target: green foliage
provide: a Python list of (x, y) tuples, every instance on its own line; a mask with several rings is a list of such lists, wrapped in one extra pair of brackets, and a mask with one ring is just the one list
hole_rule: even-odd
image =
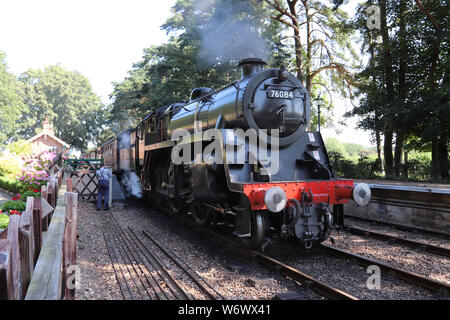
[(21, 125), (22, 120), (21, 115), (28, 111), (21, 96), (21, 87), (15, 76), (7, 71), (7, 68), (5, 60), (5, 54), (0, 51), (0, 147), (2, 147), (17, 137), (17, 132)]
[(29, 190), (20, 195), (20, 200), (26, 202), (28, 196), (29, 197), (40, 198), (41, 194), (40, 192), (36, 192)]
[(18, 141), (11, 143), (7, 146), (7, 149), (10, 153), (15, 154), (19, 156), (27, 156), (31, 154), (32, 154), (32, 145), (26, 141), (24, 140), (18, 140)]
[(23, 87), (24, 100), (29, 109), (26, 119), (22, 119), (20, 135), (30, 137), (34, 135), (37, 129), (42, 127), (43, 120), (47, 117), (54, 127), (55, 135), (72, 146), (81, 149), (85, 149), (89, 141), (94, 141), (101, 131), (105, 120), (105, 110), (99, 98), (92, 90), (89, 80), (79, 73), (66, 70), (59, 65), (47, 66), (42, 70), (28, 70), (19, 77)]
[(21, 159), (17, 156), (14, 156), (9, 154), (2, 157), (0, 157), (0, 176), (3, 176), (11, 178), (15, 178), (20, 172), (22, 167), (22, 163)]
[(26, 203), (22, 201), (16, 201), (11, 200), (4, 202), (1, 206), (3, 212), (7, 211), (16, 210), (19, 212), (23, 212), (26, 208)]
[[(448, 139), (450, 135), (450, 109), (448, 103), (448, 95), (450, 90), (449, 71), (450, 67), (448, 37), (450, 25), (447, 1), (429, 0), (422, 11), (414, 0), (403, 0), (383, 1), (369, 1), (360, 5), (354, 23), (361, 33), (361, 42), (362, 52), (371, 56), (364, 70), (357, 76), (361, 85), (359, 89), (360, 105), (347, 114), (360, 116), (359, 128), (384, 133), (392, 131), (401, 136), (407, 141), (406, 150), (430, 151), (432, 143), (439, 143), (443, 147), (434, 158), (440, 160), (442, 176), (448, 175)], [(387, 30), (368, 30), (367, 25), (367, 13), (365, 9), (369, 4), (386, 5)], [(383, 40), (380, 44), (375, 38), (383, 36)], [(391, 75), (387, 72), (391, 68)]]
[(13, 193), (21, 193), (27, 190), (27, 187), (25, 186), (20, 182), (13, 178), (3, 177), (5, 176), (0, 176), (0, 188), (9, 191)]
[(381, 173), (377, 171), (377, 159), (369, 159), (368, 157), (360, 156), (356, 161), (351, 159), (345, 158), (338, 152), (331, 151), (328, 153), (333, 171), (337, 174), (338, 177), (349, 178), (370, 179), (379, 178)]
[(361, 145), (352, 143), (341, 143), (338, 139), (334, 138), (328, 138), (324, 141), (328, 152), (335, 152), (339, 153), (343, 157), (357, 162), (359, 158), (363, 157), (372, 158), (376, 157), (376, 151), (372, 148), (367, 148)]
[(9, 216), (5, 214), (0, 214), (0, 229), (4, 229), (8, 227), (9, 221)]

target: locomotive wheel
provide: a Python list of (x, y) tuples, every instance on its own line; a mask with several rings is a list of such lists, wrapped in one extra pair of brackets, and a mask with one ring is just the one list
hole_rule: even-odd
[(201, 226), (202, 227), (210, 224), (212, 219), (211, 208), (207, 208), (200, 203), (196, 202), (191, 205), (191, 209), (193, 217), (194, 222), (197, 226)]
[(171, 213), (174, 214), (180, 214), (184, 212), (185, 211), (185, 207), (183, 202), (181, 201), (183, 200), (174, 199), (170, 199), (168, 202), (168, 207)]
[(155, 169), (155, 172), (153, 178), (153, 184), (152, 188), (153, 190), (152, 195), (153, 205), (158, 206), (162, 205), (164, 198), (161, 194), (157, 192), (162, 189), (162, 183), (164, 179), (164, 171), (163, 167), (159, 166)]
[(251, 223), (251, 237), (241, 238), (241, 240), (244, 246), (251, 249), (256, 249), (260, 247), (264, 241), (265, 231), (264, 216), (260, 213), (254, 213), (252, 214)]

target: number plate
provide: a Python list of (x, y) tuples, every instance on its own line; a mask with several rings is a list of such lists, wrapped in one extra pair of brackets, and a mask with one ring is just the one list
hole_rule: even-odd
[(293, 99), (293, 91), (281, 90), (273, 90), (273, 89), (267, 91), (267, 96), (268, 98), (281, 99)]

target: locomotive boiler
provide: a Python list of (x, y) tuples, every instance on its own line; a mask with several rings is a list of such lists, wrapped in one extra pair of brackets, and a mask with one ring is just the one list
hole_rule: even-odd
[(293, 239), (308, 248), (329, 238), (331, 230), (343, 227), (343, 205), (352, 199), (359, 205), (366, 205), (370, 199), (370, 188), (364, 184), (354, 185), (352, 180), (337, 178), (332, 170), (321, 134), (317, 132), (308, 131), (311, 107), (309, 94), (299, 79), (283, 68), (264, 69), (265, 62), (254, 57), (240, 61), (242, 78), (220, 89), (200, 88), (193, 89), (189, 101), (159, 108), (144, 118), (135, 130), (136, 146), (144, 149), (142, 160), (136, 159), (136, 169), (140, 176), (143, 191), (155, 204), (164, 203), (174, 213), (190, 211), (195, 222), (202, 226), (224, 220), (232, 221), (235, 235), (245, 244), (254, 248), (262, 246), (274, 238)]

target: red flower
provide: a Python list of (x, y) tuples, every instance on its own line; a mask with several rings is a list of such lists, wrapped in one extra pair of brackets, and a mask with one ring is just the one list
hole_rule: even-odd
[(16, 210), (11, 210), (10, 213), (10, 215), (15, 215), (13, 214), (21, 215), (21, 213)]
[(12, 200), (19, 200), (21, 198), (19, 197), (13, 197)]

